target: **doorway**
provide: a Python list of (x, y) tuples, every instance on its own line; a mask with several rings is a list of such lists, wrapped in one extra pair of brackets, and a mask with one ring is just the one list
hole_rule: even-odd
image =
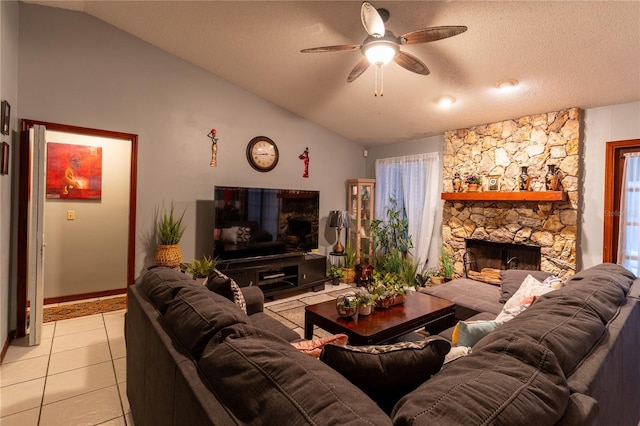
[[(42, 293), (46, 304), (126, 293), (126, 288), (134, 282), (136, 189), (137, 163), (137, 135), (30, 120), (21, 120), (18, 239), (17, 250), (17, 320), (16, 337), (24, 337), (28, 326), (27, 322), (28, 290), (32, 280), (29, 269), (31, 260), (28, 248), (33, 219), (29, 219), (29, 206), (38, 197), (43, 198), (44, 212), (43, 228), (46, 233), (43, 248), (39, 254), (46, 257), (42, 277), (47, 282)], [(47, 151), (55, 144), (69, 147), (99, 149), (102, 157), (100, 175), (102, 184), (100, 196), (87, 199), (55, 196), (35, 193), (30, 178), (32, 174), (31, 158), (34, 154), (32, 128), (45, 127)], [(53, 173), (52, 164), (41, 166)]]

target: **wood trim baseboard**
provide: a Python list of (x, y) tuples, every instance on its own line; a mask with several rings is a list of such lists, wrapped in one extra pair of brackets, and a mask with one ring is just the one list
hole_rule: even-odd
[(13, 339), (15, 335), (15, 330), (10, 330), (5, 341), (3, 345), (2, 350), (0, 353), (0, 364), (4, 363), (3, 362), (11, 342)]
[(50, 304), (70, 302), (80, 300), (111, 296), (127, 293), (127, 288), (121, 288), (123, 289), (118, 289), (95, 292), (80, 294), (48, 298), (44, 298), (44, 305)]

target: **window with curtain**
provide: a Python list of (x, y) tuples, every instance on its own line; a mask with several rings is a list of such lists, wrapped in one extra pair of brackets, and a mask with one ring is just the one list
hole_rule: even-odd
[(620, 214), (618, 244), (618, 253), (617, 257), (618, 263), (633, 272), (636, 276), (640, 276), (640, 153), (625, 153), (620, 203)]
[(439, 194), (439, 182), (438, 175), (440, 168), (439, 153), (428, 153), (408, 156), (379, 159), (375, 163), (376, 176), (374, 218), (383, 221), (387, 220), (386, 213), (390, 205), (390, 199), (395, 199), (397, 203), (397, 209), (404, 212), (408, 221), (408, 232), (411, 237), (413, 247), (411, 254), (415, 262), (419, 265), (426, 263), (433, 233)]

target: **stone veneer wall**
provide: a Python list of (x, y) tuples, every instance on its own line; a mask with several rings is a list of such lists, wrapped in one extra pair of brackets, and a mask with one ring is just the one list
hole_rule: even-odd
[(552, 273), (562, 278), (568, 278), (576, 272), (576, 245), (579, 197), (578, 188), (580, 141), (580, 116), (578, 107), (565, 110), (523, 117), (517, 119), (446, 132), (444, 138), (444, 192), (451, 192), (453, 187), (452, 180), (457, 171), (462, 178), (473, 172), (484, 176), (497, 175), (502, 177), (502, 191), (517, 191), (521, 166), (527, 166), (533, 191), (543, 191), (547, 165), (554, 164), (565, 176), (562, 182), (563, 189), (567, 194), (567, 202), (501, 202), (445, 201), (443, 215), (443, 245), (454, 254), (456, 273), (463, 274), (462, 256), (465, 250), (465, 238), (541, 246), (541, 269)]

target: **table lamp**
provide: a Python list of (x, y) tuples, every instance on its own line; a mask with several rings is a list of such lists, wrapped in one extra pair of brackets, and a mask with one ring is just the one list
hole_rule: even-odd
[(329, 226), (337, 229), (337, 240), (333, 248), (333, 253), (338, 254), (343, 254), (345, 249), (340, 240), (341, 228), (350, 228), (350, 222), (349, 217), (347, 211), (330, 211), (329, 218)]

